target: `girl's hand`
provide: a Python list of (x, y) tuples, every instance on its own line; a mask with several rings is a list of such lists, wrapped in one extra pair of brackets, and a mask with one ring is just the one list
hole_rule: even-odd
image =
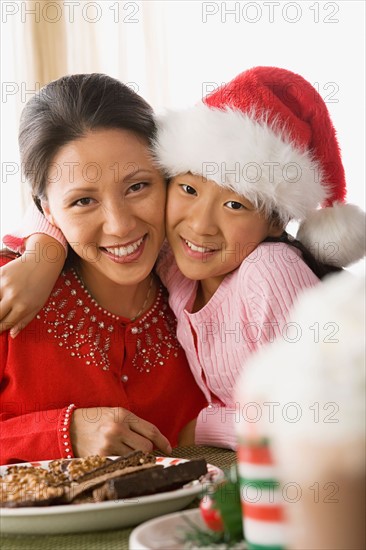
[(74, 410), (70, 427), (70, 436), (75, 458), (79, 457), (98, 454), (102, 456), (121, 456), (133, 450), (141, 450), (149, 453), (155, 447), (169, 455), (172, 450), (168, 440), (154, 425), (138, 417), (126, 409), (115, 407), (96, 407), (94, 408), (82, 408)]
[(64, 247), (53, 238), (42, 234), (35, 234), (28, 238), (26, 244), (26, 250), (23, 255), (0, 268), (1, 289), (0, 294), (0, 332), (11, 328), (10, 335), (14, 337), (31, 321), (46, 302), (59, 275), (63, 266), (66, 255)]

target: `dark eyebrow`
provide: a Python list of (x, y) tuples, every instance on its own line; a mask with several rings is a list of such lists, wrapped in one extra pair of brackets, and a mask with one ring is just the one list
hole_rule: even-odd
[[(64, 198), (65, 197), (72, 193), (76, 193), (78, 194), (80, 193), (85, 194), (94, 192), (98, 191), (98, 187), (78, 187), (80, 188), (75, 188), (71, 189), (64, 194)], [(141, 169), (137, 168), (137, 169), (126, 175), (121, 181), (122, 183), (131, 179), (136, 176), (140, 174), (146, 174), (150, 175), (154, 173), (153, 170), (145, 169)]]
[[(140, 174), (148, 174), (150, 175), (154, 173), (153, 170), (145, 169), (141, 169), (137, 168), (137, 169), (127, 174), (126, 175), (122, 180), (123, 181), (125, 181), (134, 177)], [(131, 164), (133, 164), (132, 162)]]
[(72, 193), (80, 193), (85, 194), (97, 191), (99, 189), (95, 187), (84, 188), (86, 187), (81, 187), (79, 188), (74, 188), (68, 191), (64, 194), (64, 197)]

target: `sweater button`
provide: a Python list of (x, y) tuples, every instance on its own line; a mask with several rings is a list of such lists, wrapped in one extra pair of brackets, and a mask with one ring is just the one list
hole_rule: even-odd
[(121, 378), (122, 382), (125, 383), (128, 381), (128, 377), (127, 375), (123, 375)]

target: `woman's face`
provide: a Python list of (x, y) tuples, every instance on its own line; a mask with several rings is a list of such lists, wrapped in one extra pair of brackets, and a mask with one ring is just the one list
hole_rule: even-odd
[(81, 259), (81, 267), (84, 275), (96, 274), (98, 280), (107, 278), (118, 284), (133, 285), (145, 279), (153, 268), (164, 238), (164, 224), (166, 189), (164, 180), (151, 161), (147, 144), (132, 132), (116, 129), (105, 129), (90, 132), (84, 137), (69, 143), (60, 149), (54, 158), (48, 174), (47, 199), (41, 203), (47, 219), (61, 230), (71, 247)]

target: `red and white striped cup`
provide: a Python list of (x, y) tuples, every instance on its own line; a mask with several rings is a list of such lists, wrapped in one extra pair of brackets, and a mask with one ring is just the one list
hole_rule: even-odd
[(264, 439), (249, 441), (244, 441), (239, 439), (237, 457), (244, 532), (248, 546), (248, 550), (284, 550), (286, 538), (282, 494), (280, 484), (277, 479), (276, 467), (272, 458), (268, 440)]

